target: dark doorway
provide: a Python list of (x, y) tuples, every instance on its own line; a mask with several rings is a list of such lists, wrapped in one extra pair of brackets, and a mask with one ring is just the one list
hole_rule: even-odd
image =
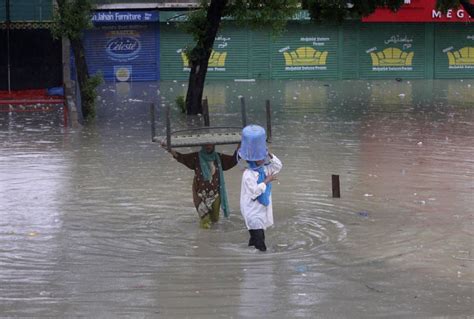
[[(53, 40), (52, 36), (49, 30), (45, 29), (34, 29), (28, 30), (11, 28), (9, 31), (5, 29), (0, 29), (0, 90), (8, 90), (8, 78), (10, 78), (10, 86), (11, 90), (34, 89), (53, 87), (62, 85), (62, 54), (61, 41)], [(8, 75), (8, 69), (10, 69), (10, 77)], [(10, 67), (8, 67), (8, 59), (10, 62)], [(9, 33), (9, 42), (8, 39), (8, 31)]]

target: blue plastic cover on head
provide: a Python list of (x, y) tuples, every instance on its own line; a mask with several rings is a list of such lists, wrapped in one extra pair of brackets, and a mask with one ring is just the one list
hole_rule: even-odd
[(253, 161), (264, 160), (267, 156), (268, 152), (266, 142), (266, 133), (264, 128), (260, 126), (256, 125), (248, 125), (243, 129), (242, 133), (242, 137), (241, 146), (237, 154), (242, 158), (248, 161)]

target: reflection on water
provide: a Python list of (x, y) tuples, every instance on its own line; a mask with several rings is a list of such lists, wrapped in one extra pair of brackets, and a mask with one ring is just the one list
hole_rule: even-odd
[[(172, 104), (173, 129), (202, 125), (200, 116), (184, 117), (175, 104), (176, 97), (185, 94), (186, 82), (112, 84), (102, 87), (96, 123), (78, 129), (62, 128), (61, 113), (0, 113), (0, 312), (3, 316), (84, 317), (241, 318), (388, 317), (423, 318), (436, 316), (465, 317), (472, 314), (473, 282), (474, 133), (471, 81), (410, 81), (309, 81), (209, 82), (206, 89), (213, 125), (234, 125), (241, 122), (239, 96), (245, 96), (250, 122), (265, 124), (265, 99), (271, 100), (273, 112), (273, 150), (285, 164), (273, 191), (275, 226), (266, 232), (268, 253), (260, 253), (246, 246), (248, 235), (238, 209), (241, 172), (237, 168), (225, 173), (232, 215), (210, 230), (200, 230), (191, 197), (192, 173), (150, 141), (149, 105), (153, 102), (158, 112), (157, 131), (163, 135), (162, 105)], [(331, 173), (341, 175), (341, 199), (331, 199)], [(232, 154), (234, 146), (219, 146), (218, 150)]]
[(406, 81), (393, 85), (393, 83), (387, 82), (378, 83), (370, 86), (370, 104), (378, 108), (380, 108), (385, 112), (398, 112), (402, 109), (408, 107), (413, 104), (413, 97), (412, 90), (413, 86), (410, 81)]
[(306, 83), (298, 81), (285, 82), (284, 101), (281, 110), (290, 113), (296, 113), (314, 112), (320, 110), (324, 110), (327, 108), (329, 85), (320, 84), (316, 86), (308, 85)]
[(447, 97), (448, 103), (451, 103), (455, 105), (463, 106), (468, 107), (472, 107), (472, 103), (474, 100), (474, 93), (471, 81), (467, 81), (457, 82), (453, 81), (448, 83), (447, 92), (448, 92)]

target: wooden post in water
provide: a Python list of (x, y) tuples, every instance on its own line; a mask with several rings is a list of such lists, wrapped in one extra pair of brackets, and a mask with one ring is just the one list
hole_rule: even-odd
[(271, 108), (270, 101), (268, 100), (266, 100), (266, 111), (267, 137), (267, 142), (270, 143), (272, 142), (272, 135), (271, 116)]
[(244, 97), (240, 97), (241, 103), (242, 122), (242, 126), (245, 127), (247, 126), (247, 122), (246, 109)]
[(170, 151), (171, 149), (171, 132), (170, 113), (170, 109), (169, 105), (166, 105), (165, 107), (166, 119), (166, 145), (168, 150)]
[(335, 198), (340, 198), (340, 184), (339, 175), (332, 175), (332, 197)]
[(155, 118), (155, 107), (154, 103), (151, 103), (150, 106), (150, 114), (151, 128), (152, 142), (154, 142), (154, 139), (156, 135)]
[(210, 125), (209, 110), (207, 96), (202, 102), (203, 112), (204, 126), (205, 126), (209, 127)]

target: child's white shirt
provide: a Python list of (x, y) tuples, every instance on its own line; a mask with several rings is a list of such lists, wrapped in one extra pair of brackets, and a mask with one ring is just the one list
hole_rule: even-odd
[[(240, 206), (242, 215), (248, 229), (265, 229), (273, 225), (274, 221), (273, 219), (272, 200), (271, 195), (269, 199), (269, 205), (267, 206), (262, 205), (256, 198), (265, 192), (267, 186), (264, 182), (258, 183), (259, 172), (247, 168), (243, 173), (241, 188)], [(273, 157), (270, 161), (270, 163), (264, 166), (266, 176), (277, 174), (282, 169), (282, 163), (274, 154)]]

